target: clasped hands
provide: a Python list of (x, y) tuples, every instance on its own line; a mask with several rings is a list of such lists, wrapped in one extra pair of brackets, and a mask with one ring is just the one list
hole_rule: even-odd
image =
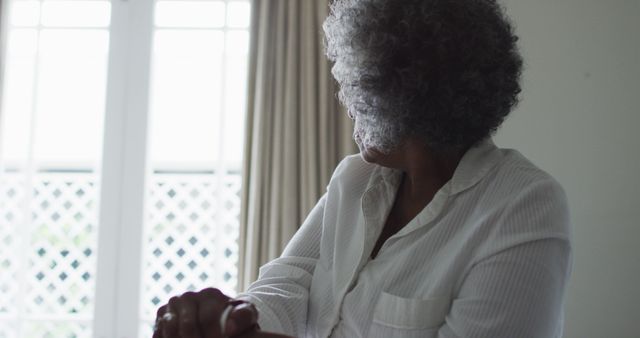
[(291, 338), (287, 336), (261, 331), (257, 323), (258, 319), (258, 312), (254, 306), (247, 302), (230, 298), (217, 289), (213, 288), (209, 288), (196, 292), (187, 292), (180, 296), (172, 297), (169, 302), (158, 309), (156, 319), (153, 338), (219, 338), (226, 337), (249, 338)]

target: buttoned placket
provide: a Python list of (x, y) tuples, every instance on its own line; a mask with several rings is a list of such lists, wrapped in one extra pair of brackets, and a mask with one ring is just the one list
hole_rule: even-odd
[(364, 221), (358, 225), (364, 227), (364, 236), (359, 239), (361, 249), (360, 258), (346, 286), (339, 295), (339, 305), (336, 309), (331, 331), (329, 337), (335, 328), (339, 323), (344, 299), (349, 292), (353, 289), (363, 268), (369, 262), (370, 254), (377, 238), (381, 233), (384, 222), (384, 218), (388, 213), (392, 205), (395, 194), (391, 197), (382, 176), (377, 176), (361, 198), (361, 210)]
[[(330, 335), (341, 320), (341, 313), (344, 300), (347, 294), (353, 290), (362, 272), (371, 262), (371, 252), (381, 233), (391, 208), (392, 208), (399, 183), (399, 178), (390, 172), (385, 175), (381, 175), (374, 179), (374, 183), (363, 193), (361, 208), (363, 215), (364, 236), (361, 245), (362, 250), (359, 262), (346, 288), (341, 294), (335, 317)], [(398, 232), (387, 239), (379, 250), (378, 255), (382, 254), (383, 250), (399, 239), (418, 229), (428, 225), (440, 214), (447, 202), (451, 189), (451, 183), (447, 182), (436, 194), (430, 203), (404, 227)]]

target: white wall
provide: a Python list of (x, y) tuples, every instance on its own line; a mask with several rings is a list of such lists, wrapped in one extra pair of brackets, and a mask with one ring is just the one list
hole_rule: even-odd
[(517, 149), (560, 181), (569, 195), (574, 235), (574, 269), (567, 297), (565, 338), (601, 338), (640, 337), (640, 130), (640, 0), (503, 0), (509, 14), (517, 27), (526, 64), (523, 87), (523, 101), (494, 139), (501, 147)]

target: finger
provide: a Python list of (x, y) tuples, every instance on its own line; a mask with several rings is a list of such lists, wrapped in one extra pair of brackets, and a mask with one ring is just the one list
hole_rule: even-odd
[(162, 331), (162, 326), (163, 324), (158, 320), (156, 320), (154, 325), (154, 329), (152, 338), (163, 338)]
[(220, 317), (230, 298), (218, 290), (213, 288), (208, 288), (197, 293), (198, 306), (199, 312), (198, 310), (200, 328), (204, 338), (217, 338), (222, 337), (220, 325)]
[(254, 330), (243, 334), (242, 335), (234, 336), (234, 338), (295, 338), (293, 337), (281, 334), (274, 333), (261, 331), (259, 330)]
[(258, 319), (258, 312), (254, 305), (247, 302), (243, 302), (235, 307), (228, 318), (225, 326), (226, 330), (225, 334), (228, 336), (234, 336), (242, 333), (251, 329), (256, 326)]
[(233, 336), (233, 338), (256, 338), (258, 333), (260, 333), (260, 331), (256, 329), (252, 329), (254, 330), (250, 330), (238, 335)]
[(202, 338), (200, 331), (198, 320), (198, 306), (195, 292), (188, 292), (179, 297), (176, 303), (177, 308), (175, 310), (179, 318), (178, 323), (180, 338)]
[(258, 331), (256, 338), (295, 338), (290, 336), (276, 333), (264, 332)]
[(174, 296), (169, 301), (166, 308), (166, 313), (171, 313), (172, 315), (167, 319), (162, 317), (161, 321), (162, 331), (161, 329), (162, 334), (162, 338), (175, 338), (179, 337), (178, 334), (178, 325), (179, 315), (176, 313), (177, 303), (179, 300), (179, 298)]
[(166, 304), (158, 308), (156, 315), (157, 320), (158, 319), (160, 318), (166, 313), (168, 305)]
[(207, 288), (202, 290), (197, 293), (197, 297), (200, 299), (214, 299), (218, 300), (223, 303), (228, 301), (231, 298), (222, 293), (219, 289), (213, 288)]
[(163, 305), (157, 310), (154, 328), (153, 337), (154, 338), (162, 338), (162, 328), (163, 324), (162, 321), (162, 317), (166, 311), (167, 305)]

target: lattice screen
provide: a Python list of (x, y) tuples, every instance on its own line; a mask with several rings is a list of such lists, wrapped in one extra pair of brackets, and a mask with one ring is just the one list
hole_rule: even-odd
[[(19, 232), (20, 225), (24, 224), (25, 211), (22, 205), (25, 203), (25, 189), (23, 176), (19, 174), (0, 174), (0, 266), (2, 273), (0, 273), (0, 312), (0, 320), (5, 319), (15, 319), (18, 313), (17, 302), (18, 288), (19, 284), (16, 282), (21, 263), (18, 259), (19, 241)], [(4, 338), (10, 336), (0, 330), (0, 338)]]
[(142, 324), (141, 337), (149, 332), (148, 323), (154, 319), (157, 308), (168, 301), (170, 297), (188, 291), (213, 286), (233, 295), (235, 291), (237, 276), (237, 249), (241, 178), (239, 174), (229, 174), (221, 176), (210, 174), (154, 174), (151, 179), (150, 194), (147, 201), (149, 213), (145, 229), (145, 236), (142, 307), (142, 319), (147, 322)]
[(90, 338), (92, 333), (91, 328), (92, 326), (90, 321), (86, 321), (85, 323), (77, 322), (54, 322), (49, 321), (45, 322), (35, 322), (29, 325), (22, 337), (26, 338), (28, 337), (41, 338)]
[(91, 333), (91, 318), (93, 314), (96, 263), (95, 254), (97, 243), (97, 216), (95, 204), (97, 196), (95, 175), (90, 173), (39, 173), (33, 176), (30, 182), (26, 182), (24, 174), (4, 172), (0, 185), (0, 263), (3, 272), (0, 276), (0, 320), (11, 321), (12, 325), (1, 324), (8, 332), (0, 332), (0, 337), (88, 337)]

